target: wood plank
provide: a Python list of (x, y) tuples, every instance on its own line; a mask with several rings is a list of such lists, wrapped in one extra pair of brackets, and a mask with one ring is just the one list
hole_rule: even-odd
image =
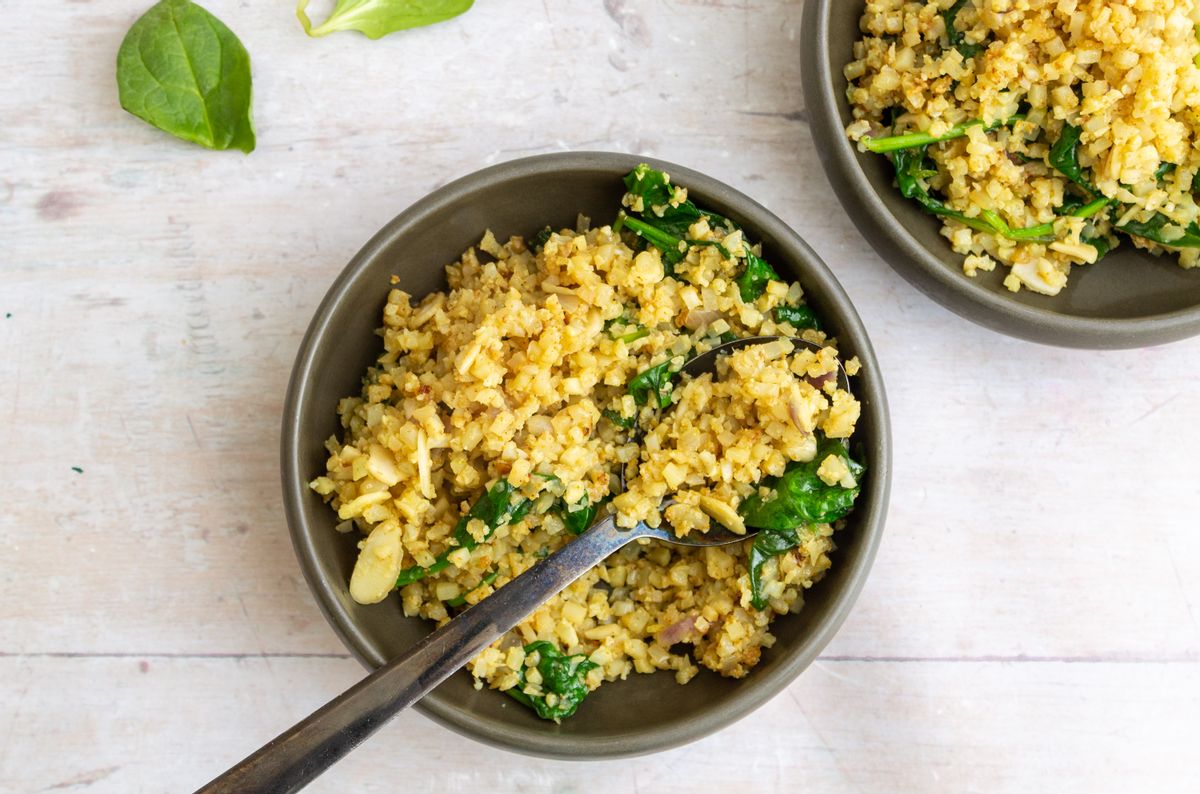
[[(403, 714), (312, 786), (311, 791), (389, 791), (416, 786), (429, 791), (592, 791), (599, 778), (612, 791), (688, 790), (717, 793), (752, 786), (757, 790), (1031, 791), (1091, 792), (1105, 790), (1186, 791), (1194, 781), (1181, 764), (1200, 725), (1200, 671), (1197, 664), (1041, 663), (866, 663), (820, 661), (783, 694), (752, 716), (708, 739), (649, 758), (620, 762), (559, 762), (524, 757), (477, 745), (412, 712)], [(147, 657), (0, 658), (0, 691), (13, 712), (0, 747), (0, 779), (14, 790), (33, 791), (90, 784), (88, 791), (188, 790), (207, 780), (356, 679), (358, 666), (348, 659)]]

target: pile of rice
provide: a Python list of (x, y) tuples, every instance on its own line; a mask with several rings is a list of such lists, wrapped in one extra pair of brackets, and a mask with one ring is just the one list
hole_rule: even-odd
[[(1054, 221), (1057, 241), (1051, 243), (1015, 242), (945, 220), (942, 232), (964, 260), (966, 275), (994, 268), (997, 260), (1012, 269), (1003, 282), (1013, 292), (1023, 287), (1054, 296), (1065, 286), (1071, 267), (1095, 262), (1098, 249), (1084, 240), (1099, 235), (1114, 244), (1113, 225), (1164, 214), (1181, 230), (1200, 215), (1192, 190), (1200, 162), (1200, 44), (1197, 40), (1200, 6), (1191, 0), (969, 0), (958, 14), (956, 27), (967, 43), (987, 46), (985, 51), (969, 59), (949, 45), (943, 15), (956, 0), (868, 0), (860, 23), (864, 37), (854, 45), (854, 59), (845, 68), (854, 120), (847, 130), (852, 140), (891, 134), (884, 115), (897, 108), (896, 132), (919, 130), (940, 135), (956, 124), (982, 118), (987, 126), (1010, 118), (1027, 104), (1026, 120), (991, 132), (975, 126), (967, 137), (930, 147), (938, 172), (929, 181), (951, 208), (974, 218), (983, 210), (996, 211), (1013, 229)], [(1046, 156), (1066, 123), (1083, 129), (1079, 157), (1100, 193), (1119, 202), (1096, 224), (1057, 215), (1069, 182), (1046, 163)], [(1123, 237), (1141, 248), (1178, 255), (1180, 265), (1193, 268), (1200, 259), (1200, 249), (1166, 249), (1144, 239)], [(1159, 181), (1155, 174), (1163, 162), (1177, 167)]]
[[(690, 239), (720, 241), (733, 258), (725, 260), (717, 247), (693, 247), (676, 269), (680, 280), (666, 277), (657, 250), (634, 251), (609, 227), (590, 229), (582, 218), (579, 230), (554, 233), (535, 253), (517, 236), (500, 245), (491, 233), (447, 269), (450, 289), (414, 303), (404, 291), (392, 289), (383, 315), (383, 354), (366, 374), (362, 393), (339, 403), (344, 438), (329, 439), (327, 471), (310, 484), (336, 507), (343, 531), (366, 533), (349, 589), (359, 603), (382, 602), (392, 590), (401, 567), (431, 564), (449, 545), (455, 523), (492, 484), (504, 478), (535, 503), (525, 518), (501, 528), (475, 549), (458, 548), (446, 569), (400, 589), (403, 613), (441, 622), (450, 618), (449, 599), (475, 604), (572, 538), (553, 504), (600, 501), (619, 490), (622, 472), (628, 488), (611, 502), (622, 524), (668, 521), (678, 535), (706, 531), (714, 520), (740, 530), (736, 507), (764, 476), (781, 474), (789, 461), (814, 459), (816, 430), (838, 439), (851, 436), (860, 405), (839, 383), (837, 350), (823, 333), (775, 322), (773, 308), (803, 302), (800, 285), (773, 281), (753, 304), (743, 303), (734, 280), (746, 244), (739, 233), (714, 232), (703, 220), (690, 228)], [(550, 600), (470, 664), (478, 686), (511, 689), (526, 665), (524, 644), (547, 640), (567, 654), (585, 654), (598, 666), (586, 675), (589, 689), (636, 672), (671, 670), (682, 684), (698, 673), (697, 663), (728, 676), (744, 676), (772, 641), (770, 622), (803, 606), (803, 593), (830, 567), (833, 527), (821, 525), (794, 550), (766, 564), (763, 580), (769, 606), (761, 612), (750, 607), (746, 543), (698, 550), (657, 543), (631, 544)], [(626, 390), (629, 380), (652, 365), (709, 349), (725, 334), (799, 336), (823, 346), (819, 351), (785, 342), (748, 347), (723, 359), (717, 378), (682, 379), (672, 408), (638, 407)], [(831, 455), (820, 474), (829, 484), (854, 485), (840, 459)], [(605, 328), (619, 317), (649, 333), (628, 344)], [(602, 415), (605, 410), (638, 419), (644, 437), (621, 428)], [(660, 516), (659, 505), (671, 493), (679, 502)]]

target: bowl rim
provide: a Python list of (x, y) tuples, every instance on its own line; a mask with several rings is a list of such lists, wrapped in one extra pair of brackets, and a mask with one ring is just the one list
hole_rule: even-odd
[(636, 733), (582, 740), (520, 726), (483, 721), (447, 702), (436, 689), (415, 705), (421, 713), (453, 731), (498, 748), (541, 757), (585, 760), (635, 756), (672, 748), (706, 736), (739, 720), (779, 693), (819, 655), (847, 617), (862, 589), (878, 549), (886, 516), (891, 484), (892, 446), (890, 422), (880, 368), (862, 321), (833, 273), (799, 235), (763, 206), (733, 188), (690, 169), (652, 158), (604, 152), (583, 151), (537, 155), (487, 167), (440, 187), (404, 210), (371, 238), (341, 271), (319, 304), (299, 346), (287, 390), (282, 418), (280, 453), (284, 510), (294, 549), (308, 586), (328, 623), (351, 653), (370, 670), (386, 661), (374, 655), (364, 632), (356, 625), (320, 569), (313, 531), (302, 507), (310, 474), (301, 469), (302, 408), (310, 399), (315, 353), (332, 335), (331, 317), (354, 283), (394, 239), (447, 206), (456, 204), (486, 186), (548, 172), (609, 170), (617, 178), (641, 161), (671, 172), (677, 182), (737, 207), (777, 248), (792, 248), (806, 287), (819, 282), (828, 298), (826, 313), (837, 316), (864, 367), (856, 389), (863, 404), (863, 415), (871, 420), (875, 438), (870, 439), (871, 468), (856, 523), (862, 544), (841, 590), (833, 595), (828, 614), (777, 664), (749, 686), (731, 696), (724, 706), (689, 721)]
[(824, 170), (846, 212), (874, 248), (898, 273), (928, 296), (960, 316), (1001, 333), (1043, 344), (1088, 349), (1126, 349), (1176, 341), (1200, 334), (1200, 305), (1136, 318), (1110, 318), (1069, 315), (1021, 303), (948, 267), (915, 238), (887, 207), (867, 177), (842, 124), (840, 99), (830, 61), (830, 29), (834, 0), (810, 0), (806, 3), (802, 25), (802, 85), (814, 138)]

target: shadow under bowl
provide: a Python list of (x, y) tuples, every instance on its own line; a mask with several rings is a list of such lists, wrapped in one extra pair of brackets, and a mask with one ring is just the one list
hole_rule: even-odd
[[(344, 269), (319, 306), (299, 350), (286, 399), (281, 448), (284, 504), (294, 546), (307, 581), (325, 616), (351, 652), (368, 668), (376, 667), (410, 647), (433, 628), (430, 622), (403, 616), (397, 594), (378, 605), (361, 606), (349, 598), (348, 583), (357, 553), (357, 536), (336, 533), (336, 514), (305, 484), (325, 470), (324, 440), (341, 432), (335, 409), (339, 398), (359, 392), (362, 374), (383, 350), (376, 332), (393, 274), (399, 277), (398, 287), (417, 297), (447, 288), (444, 268), (490, 229), (502, 240), (513, 234), (531, 236), (546, 225), (574, 228), (578, 212), (601, 224), (612, 222), (624, 191), (621, 177), (645, 158), (605, 153), (568, 153), (534, 157), (491, 167), (441, 188), (406, 210), (375, 235)], [(423, 713), (457, 732), (497, 747), (548, 757), (590, 759), (644, 754), (692, 741), (741, 718), (782, 690), (818, 655), (846, 617), (866, 578), (882, 533), (890, 484), (890, 427), (878, 364), (858, 315), (832, 273), (791, 229), (756, 202), (715, 180), (675, 165), (645, 160), (671, 174), (701, 206), (738, 221), (785, 278), (801, 281), (810, 303), (839, 340), (845, 357), (858, 356), (864, 367), (855, 384), (864, 411), (855, 437), (870, 469), (859, 504), (838, 536), (833, 568), (807, 595), (807, 605), (799, 613), (778, 618), (772, 629), (778, 640), (747, 678), (732, 681), (705, 670), (684, 688), (668, 673), (637, 675), (601, 687), (561, 726), (543, 720), (498, 691), (474, 689), (468, 672), (458, 672), (416, 705)]]
[(802, 37), (802, 83), (816, 147), (829, 179), (849, 216), (881, 257), (914, 286), (958, 315), (996, 331), (1044, 344), (1093, 349), (1132, 348), (1180, 340), (1200, 333), (1200, 269), (1185, 270), (1169, 255), (1158, 256), (1135, 248), (1129, 240), (1122, 240), (1119, 248), (1094, 265), (1073, 268), (1067, 286), (1055, 297), (1029, 292), (1012, 293), (1001, 284), (1009, 269), (1001, 264), (994, 271), (969, 278), (962, 271), (962, 259), (939, 233), (941, 221), (923, 212), (915, 202), (904, 199), (894, 185), (894, 172), (886, 156), (859, 152), (844, 132), (852, 120), (842, 68), (853, 59), (853, 43), (862, 36), (858, 25), (866, 3), (859, 0), (810, 0), (805, 4)]

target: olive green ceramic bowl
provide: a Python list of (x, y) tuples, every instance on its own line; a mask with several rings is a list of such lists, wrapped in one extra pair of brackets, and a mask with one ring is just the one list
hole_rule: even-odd
[(1170, 256), (1158, 257), (1136, 249), (1128, 241), (1095, 265), (1073, 269), (1068, 285), (1058, 296), (1048, 297), (1028, 291), (1012, 294), (1001, 283), (1008, 270), (1002, 266), (971, 280), (962, 273), (962, 259), (937, 232), (941, 223), (901, 196), (894, 186), (891, 165), (884, 156), (858, 152), (843, 132), (851, 117), (842, 69), (852, 58), (852, 44), (860, 37), (859, 22), (865, 4), (860, 0), (810, 0), (805, 4), (802, 36), (803, 86), (815, 143), (827, 174), (846, 211), (872, 246), (897, 272), (930, 297), (960, 315), (996, 331), (1042, 343), (1081, 348), (1132, 348), (1173, 341), (1200, 333), (1200, 269), (1185, 271)]
[[(356, 555), (356, 536), (336, 533), (336, 515), (305, 484), (325, 468), (324, 441), (340, 430), (335, 407), (341, 397), (359, 392), (362, 374), (382, 350), (376, 331), (393, 273), (401, 288), (418, 297), (446, 287), (444, 269), (489, 228), (502, 240), (513, 234), (531, 235), (546, 225), (573, 227), (579, 211), (601, 224), (613, 220), (624, 189), (620, 178), (641, 160), (622, 154), (572, 153), (540, 156), (491, 167), (447, 185), (407, 209), (375, 235), (339, 275), (318, 308), (300, 348), (287, 394), (282, 431), (283, 498), (296, 553), (308, 582), (327, 619), (353, 654), (371, 669), (403, 651), (432, 629), (429, 622), (403, 617), (397, 595), (370, 607), (351, 600), (347, 585)], [(562, 725), (546, 722), (498, 691), (474, 689), (468, 673), (458, 672), (417, 705), (424, 713), (449, 728), (486, 743), (521, 752), (560, 758), (599, 758), (649, 753), (697, 739), (741, 718), (782, 690), (818, 655), (846, 617), (868, 574), (883, 528), (889, 488), (890, 431), (880, 370), (860, 319), (832, 273), (787, 225), (753, 200), (704, 175), (669, 164), (649, 161), (686, 187), (699, 205), (739, 222), (783, 276), (802, 281), (809, 300), (848, 356), (858, 356), (864, 368), (855, 385), (864, 409), (856, 436), (869, 469), (860, 501), (838, 538), (833, 569), (809, 592), (803, 611), (778, 619), (773, 630), (779, 640), (746, 679), (730, 680), (705, 671), (683, 688), (670, 673), (634, 676), (602, 686)]]

